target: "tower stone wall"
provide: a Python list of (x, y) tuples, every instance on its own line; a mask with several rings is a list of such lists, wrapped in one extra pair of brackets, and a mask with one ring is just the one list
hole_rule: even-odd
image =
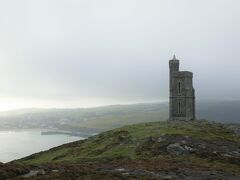
[(193, 73), (188, 71), (179, 71), (179, 60), (177, 60), (175, 56), (174, 56), (172, 60), (169, 61), (170, 75), (170, 80), (169, 85), (170, 83), (170, 87), (169, 116), (169, 120), (194, 120), (195, 118), (195, 91), (193, 87)]

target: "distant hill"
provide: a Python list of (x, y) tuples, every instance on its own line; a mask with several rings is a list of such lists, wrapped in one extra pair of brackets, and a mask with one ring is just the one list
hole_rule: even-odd
[[(179, 122), (160, 122), (144, 123), (126, 126), (99, 134), (91, 137), (85, 140), (75, 142), (57, 147), (47, 151), (38, 153), (6, 165), (4, 172), (6, 177), (10, 177), (9, 172), (13, 171), (12, 176), (16, 175), (16, 172), (26, 174), (23, 176), (32, 179), (82, 179), (173, 179), (240, 179), (240, 150), (239, 152), (240, 138), (234, 132), (226, 127), (222, 124), (205, 121)], [(7, 169), (17, 163), (18, 169)], [(25, 173), (28, 169), (29, 173)]]
[[(26, 109), (4, 112), (0, 112), (0, 129), (25, 128), (44, 128), (74, 131), (91, 130), (95, 132), (103, 131), (127, 125), (144, 122), (151, 122), (165, 120), (168, 118), (168, 103), (147, 103), (145, 104), (117, 105), (93, 108), (65, 109)], [(200, 119), (206, 119), (219, 122), (236, 123), (240, 123), (240, 101), (201, 101), (197, 103), (197, 117)]]
[(117, 105), (101, 107), (93, 108), (67, 109), (27, 109), (14, 111), (4, 112), (0, 112), (0, 129), (23, 128), (54, 128), (66, 130), (72, 130), (72, 131), (86, 128), (99, 130), (102, 131), (115, 128), (124, 125), (138, 123), (143, 122), (160, 121), (161, 119), (166, 120), (168, 112), (168, 104), (162, 103), (164, 104), (145, 104), (123, 105)]
[(240, 123), (240, 100), (236, 101), (203, 101), (197, 102), (197, 115), (199, 118), (203, 118), (216, 121), (218, 122), (235, 123)]

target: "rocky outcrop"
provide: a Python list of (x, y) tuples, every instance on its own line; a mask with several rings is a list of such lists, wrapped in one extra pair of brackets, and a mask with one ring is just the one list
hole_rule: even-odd
[(240, 165), (240, 143), (235, 142), (231, 141), (224, 140), (206, 141), (208, 140), (195, 139), (191, 137), (186, 136), (174, 135), (167, 135), (156, 138), (157, 137), (151, 137), (144, 141), (136, 150), (137, 154), (143, 154), (156, 157), (160, 155), (167, 154), (180, 156), (178, 155), (187, 155), (192, 154), (203, 158), (218, 159), (226, 160), (232, 163)]
[(240, 124), (226, 124), (225, 126), (234, 132), (234, 136), (235, 135), (239, 137), (240, 137)]

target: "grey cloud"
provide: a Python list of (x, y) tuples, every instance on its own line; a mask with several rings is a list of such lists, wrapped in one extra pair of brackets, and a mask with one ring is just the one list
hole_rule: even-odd
[(237, 82), (240, 74), (239, 70), (240, 25), (239, 21), (240, 13), (238, 9), (240, 2), (236, 0), (204, 0), (200, 1), (182, 0), (123, 0), (119, 1), (103, 0), (44, 0), (40, 1), (34, 0), (10, 1), (0, 2), (0, 98), (10, 97), (15, 98), (31, 99), (36, 103), (32, 106), (37, 106), (38, 101), (50, 100), (62, 102), (86, 99), (100, 99), (109, 103), (124, 102), (164, 101), (168, 99), (168, 61), (174, 53), (181, 61), (181, 69), (194, 71), (194, 82), (197, 92), (197, 99), (239, 99), (240, 86)]

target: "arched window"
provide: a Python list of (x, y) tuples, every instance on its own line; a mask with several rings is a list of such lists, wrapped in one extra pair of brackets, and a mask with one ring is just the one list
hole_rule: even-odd
[(181, 95), (181, 88), (182, 84), (180, 80), (178, 83), (178, 95)]
[(182, 103), (180, 102), (178, 102), (178, 113), (181, 114), (182, 112)]

